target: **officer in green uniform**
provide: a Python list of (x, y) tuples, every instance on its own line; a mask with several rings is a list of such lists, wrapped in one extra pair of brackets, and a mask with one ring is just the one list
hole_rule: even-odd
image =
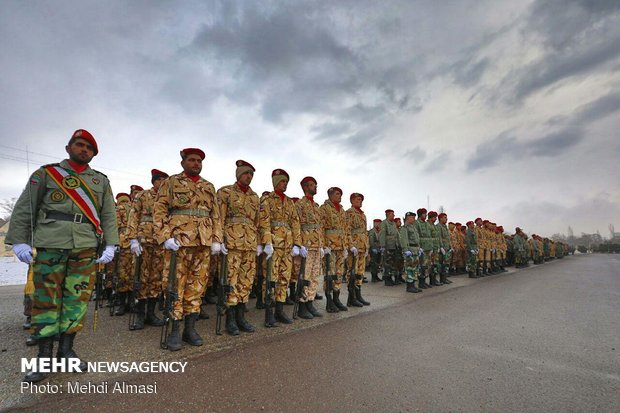
[(435, 223), (437, 219), (437, 212), (431, 210), (428, 214), (428, 219), (427, 224), (429, 227), (431, 236), (432, 244), (432, 254), (430, 258), (429, 271), (429, 281), (430, 285), (435, 286), (440, 286), (444, 284), (437, 280), (437, 275), (440, 271), (440, 245), (439, 232), (438, 228)]
[(416, 293), (422, 292), (421, 289), (416, 288), (415, 281), (418, 281), (420, 273), (419, 268), (420, 243), (418, 233), (415, 226), (415, 218), (416, 214), (412, 212), (407, 212), (405, 215), (405, 223), (400, 232), (400, 242), (403, 253), (406, 276), (407, 292)]
[[(41, 167), (30, 176), (28, 184), (15, 205), (5, 242), (13, 246), (13, 251), (22, 262), (28, 263), (32, 262), (32, 247), (36, 247), (37, 253), (33, 263), (33, 278), (35, 287), (32, 314), (32, 335), (38, 342), (39, 349), (38, 358), (52, 358), (54, 336), (60, 336), (57, 358), (79, 358), (72, 347), (76, 333), (82, 329), (83, 321), (94, 285), (97, 263), (105, 264), (112, 261), (116, 246), (119, 242), (114, 199), (108, 178), (103, 174), (90, 168), (88, 164), (98, 152), (97, 142), (87, 130), (79, 129), (72, 136), (65, 149), (70, 158), (59, 163)], [(46, 376), (40, 372), (29, 372), (23, 380), (27, 382), (39, 382)], [(79, 369), (86, 370), (86, 363), (81, 360)], [(98, 247), (102, 246), (100, 255), (97, 259)]]
[(400, 245), (398, 234), (394, 218), (395, 215), (392, 209), (385, 210), (386, 218), (381, 224), (380, 237), (381, 254), (382, 253), (384, 261), (384, 266), (383, 279), (385, 286), (391, 286), (395, 285), (392, 278), (399, 276), (397, 273), (397, 259), (399, 258), (396, 253), (396, 250)]
[(432, 263), (431, 259), (433, 248), (433, 243), (430, 225), (426, 220), (427, 215), (427, 211), (424, 207), (417, 210), (418, 218), (415, 223), (422, 251), (419, 252), (420, 267), (419, 288), (425, 289), (433, 287), (430, 283), (426, 284), (427, 271)]
[(447, 277), (447, 271), (450, 265), (452, 253), (454, 252), (451, 244), (450, 233), (446, 224), (447, 222), (447, 215), (441, 212), (438, 216), (438, 222), (436, 226), (438, 232), (439, 242), (439, 251), (438, 251), (440, 283), (443, 284), (451, 284), (452, 282)]
[(478, 251), (478, 241), (474, 226), (475, 226), (474, 221), (468, 221), (466, 224), (467, 228), (466, 235), (466, 245), (468, 257), (466, 269), (470, 278), (479, 278), (479, 272), (477, 263)]
[(381, 219), (373, 219), (373, 228), (368, 231), (370, 253), (371, 259), (370, 267), (371, 273), (371, 281), (373, 282), (382, 281), (378, 276), (379, 269), (381, 261), (381, 256), (380, 233)]

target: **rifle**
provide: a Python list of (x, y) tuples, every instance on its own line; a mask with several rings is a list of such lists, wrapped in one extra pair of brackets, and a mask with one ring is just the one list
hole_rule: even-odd
[(98, 264), (97, 267), (95, 285), (95, 307), (93, 323), (93, 331), (96, 331), (98, 319), (98, 309), (102, 306), (101, 299), (102, 292), (103, 276), (105, 272), (105, 264)]
[(136, 257), (134, 272), (133, 288), (131, 293), (129, 302), (130, 306), (129, 323), (129, 330), (135, 330), (136, 305), (136, 301), (139, 291), (141, 287), (140, 278), (142, 255)]
[(259, 309), (264, 309), (264, 305), (263, 298), (262, 289), (264, 277), (262, 264), (263, 260), (263, 254), (261, 254), (256, 258), (257, 264), (257, 276), (256, 289), (257, 293), (256, 308)]
[(217, 310), (216, 317), (216, 324), (215, 331), (216, 335), (222, 335), (221, 328), (222, 323), (222, 319), (226, 312), (227, 308), (226, 302), (227, 300), (227, 295), (230, 291), (230, 286), (228, 283), (227, 274), (228, 276), (227, 261), (227, 256), (224, 254), (220, 254), (220, 257), (219, 280), (217, 288), (217, 302), (216, 306)]
[(167, 342), (170, 326), (173, 320), (172, 316), (174, 305), (178, 298), (178, 294), (176, 286), (176, 251), (171, 251), (171, 255), (168, 280), (167, 283), (166, 294), (164, 302), (163, 322), (160, 338), (160, 347), (163, 349), (168, 349)]
[(303, 294), (304, 287), (310, 284), (305, 278), (305, 274), (306, 258), (302, 256), (301, 261), (300, 272), (299, 272), (294, 299), (293, 318), (297, 320), (297, 315), (299, 307), (300, 300)]
[[(118, 283), (118, 277), (120, 257), (120, 251), (117, 251), (114, 261), (114, 267), (112, 275), (112, 289), (108, 297), (108, 302), (109, 312), (110, 316), (113, 316), (117, 299), (117, 291), (116, 291)], [(106, 276), (107, 278), (107, 273)]]
[(352, 260), (349, 277), (348, 284), (349, 295), (350, 294), (354, 294), (355, 286), (355, 281), (356, 277), (355, 270), (357, 257), (354, 255), (352, 255)]
[(326, 286), (325, 293), (330, 297), (333, 290), (333, 278), (331, 274), (330, 273), (330, 260), (331, 254), (327, 254), (325, 257), (326, 261), (326, 268), (325, 272)]
[(269, 321), (269, 314), (272, 305), (274, 301), (275, 291), (275, 283), (272, 279), (273, 262), (273, 258), (269, 257), (267, 261), (266, 287), (265, 292), (265, 327), (272, 327), (272, 325)]

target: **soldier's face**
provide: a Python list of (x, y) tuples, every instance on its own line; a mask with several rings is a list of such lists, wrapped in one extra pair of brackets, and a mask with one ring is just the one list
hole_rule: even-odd
[(165, 178), (163, 177), (161, 177), (159, 178), (153, 182), (153, 187), (157, 190), (158, 190)]
[(307, 181), (305, 185), (305, 193), (312, 196), (316, 195), (317, 191), (317, 184), (313, 181)]
[(440, 219), (440, 223), (442, 224), (446, 224), (447, 220), (447, 217), (442, 216)]
[(190, 176), (195, 176), (199, 175), (202, 169), (202, 160), (200, 156), (195, 154), (189, 154), (185, 159), (181, 161), (181, 165), (185, 173)]
[(80, 138), (76, 138), (71, 145), (67, 145), (65, 149), (71, 160), (79, 164), (88, 164), (94, 156), (94, 148), (87, 140)]
[(380, 222), (374, 222), (374, 227), (375, 229), (379, 229), (380, 227)]
[(405, 223), (409, 225), (414, 223), (415, 219), (415, 217), (413, 216), (408, 216), (407, 218), (406, 216)]
[(351, 201), (352, 206), (357, 208), (361, 208), (363, 202), (361, 197), (354, 197)]
[(434, 215), (433, 217), (429, 217), (429, 222), (434, 223), (435, 223), (436, 219), (436, 218)]
[(253, 178), (253, 172), (251, 171), (249, 171), (244, 173), (239, 177), (238, 181), (239, 183), (245, 186), (249, 186)]
[(424, 222), (426, 219), (426, 215), (428, 214), (424, 213), (420, 213), (422, 214), (419, 214), (419, 219)]
[(280, 181), (275, 188), (275, 190), (284, 193), (287, 189), (288, 183), (288, 179), (284, 179)]
[(341, 202), (342, 194), (338, 191), (334, 191), (329, 197), (330, 200), (334, 203), (339, 203)]
[(389, 212), (386, 214), (386, 218), (390, 221), (394, 221), (394, 216), (395, 216), (394, 212)]

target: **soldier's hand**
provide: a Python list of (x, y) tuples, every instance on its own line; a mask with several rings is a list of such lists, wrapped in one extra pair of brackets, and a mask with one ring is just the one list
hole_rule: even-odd
[(374, 248), (373, 247), (372, 252), (373, 254), (377, 254), (378, 253), (378, 249)]
[(265, 245), (264, 251), (268, 259), (272, 256), (274, 252), (273, 245), (270, 243), (269, 243)]
[(325, 247), (324, 250), (324, 255), (330, 255), (331, 253), (331, 249), (329, 247)]
[(471, 254), (475, 254), (476, 253), (475, 250), (471, 249), (473, 250), (470, 250)]
[(19, 260), (24, 263), (29, 264), (32, 260), (33, 256), (32, 247), (27, 244), (23, 243), (21, 244), (16, 244), (12, 246), (13, 251)]
[(116, 248), (114, 245), (110, 245), (106, 246), (101, 256), (94, 262), (98, 263), (107, 264), (111, 262), (113, 260)]
[(445, 253), (446, 253), (444, 248), (441, 248), (440, 250), (441, 254), (445, 255)]
[(132, 239), (130, 242), (130, 248), (132, 253), (136, 256), (140, 256), (142, 252), (142, 249), (140, 243), (138, 239)]
[(180, 246), (177, 241), (173, 238), (168, 238), (164, 243), (164, 247), (169, 250), (175, 251), (179, 251), (178, 250)]
[(258, 244), (256, 248), (256, 255), (259, 256), (263, 253), (263, 246), (262, 244)]
[(326, 254), (325, 249), (321, 247), (320, 250), (320, 257), (321, 259), (324, 258), (325, 254)]
[(300, 250), (299, 246), (295, 245), (294, 245), (292, 249), (291, 255), (294, 257), (299, 256), (301, 251)]
[(424, 251), (423, 248), (419, 248), (418, 253), (418, 254), (420, 257), (424, 255)]
[(226, 244), (222, 243), (220, 244), (221, 248), (221, 253), (225, 255), (227, 255), (228, 254), (228, 250), (225, 245)]
[(353, 245), (350, 249), (350, 250), (353, 254), (353, 255), (357, 257), (358, 253), (358, 251), (356, 247), (354, 246)]
[(216, 255), (222, 252), (222, 244), (221, 244), (218, 242), (212, 242), (211, 247), (211, 253), (212, 255)]
[(304, 258), (307, 258), (308, 253), (308, 249), (304, 246), (302, 246), (300, 251), (300, 255)]
[(406, 256), (404, 257), (412, 257), (413, 255), (413, 254), (410, 250), (406, 250), (408, 251), (405, 251), (404, 255)]
[(385, 248), (383, 246), (381, 249), (380, 247), (380, 252), (383, 253), (385, 252)]
[(344, 248), (343, 253), (344, 258), (346, 259), (348, 256), (348, 252), (347, 248)]

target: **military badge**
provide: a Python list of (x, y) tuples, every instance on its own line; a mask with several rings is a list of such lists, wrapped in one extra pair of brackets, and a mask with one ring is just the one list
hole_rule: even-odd
[(69, 175), (68, 175), (63, 178), (62, 183), (63, 186), (68, 189), (75, 189), (79, 187), (80, 185), (80, 181), (77, 177)]
[(93, 184), (97, 185), (101, 182), (99, 178), (95, 177), (93, 177), (92, 180)]
[(65, 193), (59, 190), (55, 190), (51, 193), (50, 197), (53, 202), (62, 202), (65, 198)]
[(179, 204), (181, 204), (182, 205), (187, 203), (188, 202), (188, 198), (184, 196), (180, 196), (178, 200)]

